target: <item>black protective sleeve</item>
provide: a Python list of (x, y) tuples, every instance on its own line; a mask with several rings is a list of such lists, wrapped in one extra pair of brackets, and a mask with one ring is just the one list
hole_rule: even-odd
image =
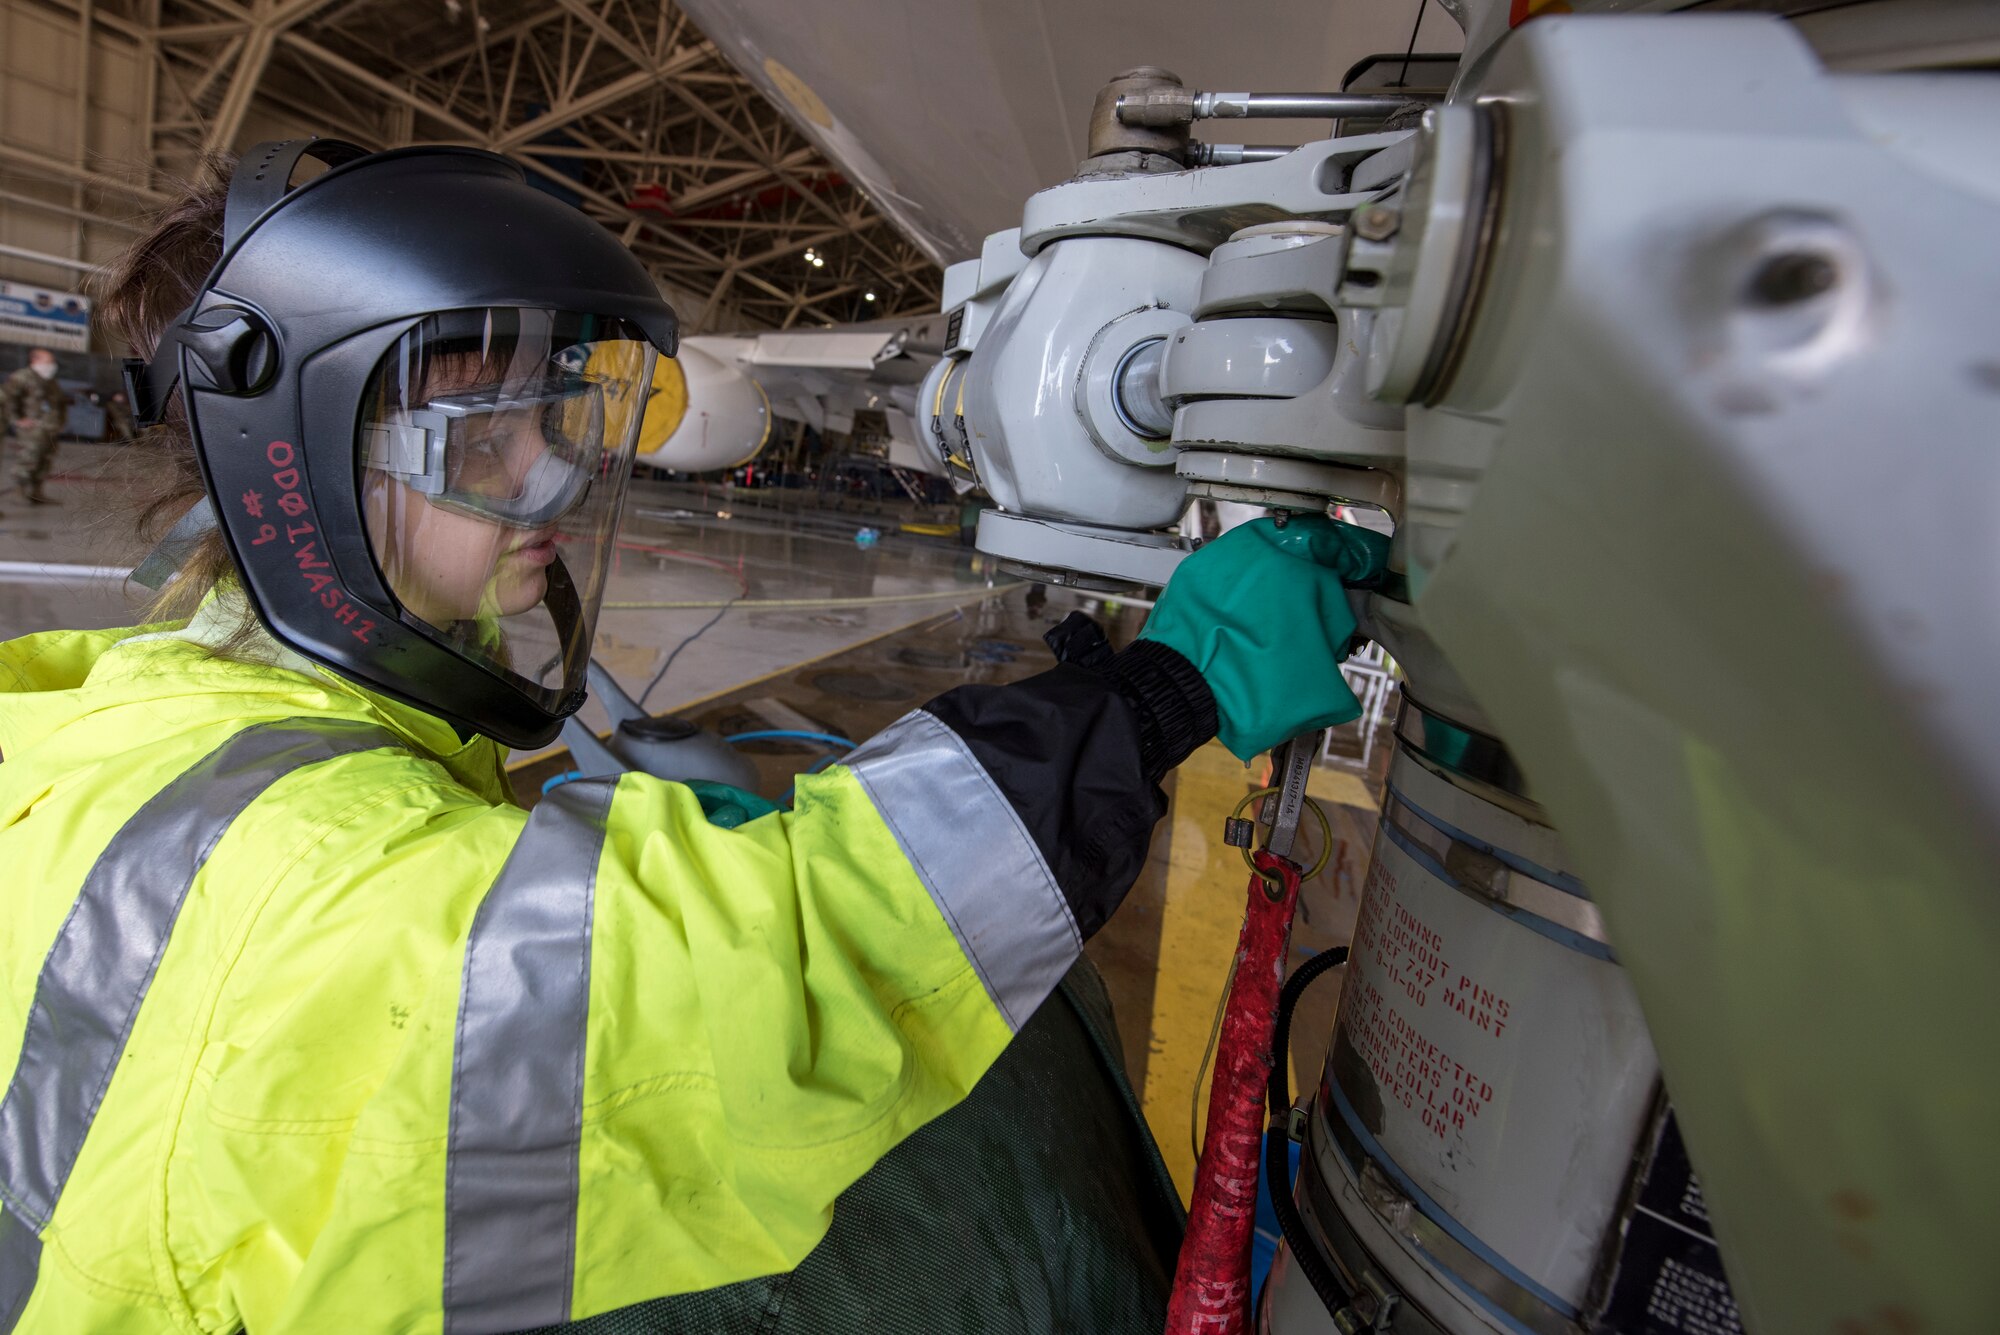
[(1144, 864), (1152, 827), (1167, 810), (1159, 779), (1217, 731), (1213, 696), (1190, 663), (1170, 648), (1143, 640), (1089, 668), (1068, 662), (1037, 676), (1006, 686), (970, 685), (951, 690), (925, 707), (958, 735), (1019, 815), (1062, 889), (1084, 936), (1094, 934), (1122, 901)]

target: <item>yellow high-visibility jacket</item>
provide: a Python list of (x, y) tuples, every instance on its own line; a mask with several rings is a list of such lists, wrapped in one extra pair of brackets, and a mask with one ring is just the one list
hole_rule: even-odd
[(1013, 687), (964, 687), (909, 715), (823, 774), (800, 779), (795, 808), (722, 830), (685, 787), (636, 775), (560, 786), (530, 814), (508, 800), (497, 747), (311, 666), (266, 638), (219, 658), (225, 604), (213, 601), (193, 624), (33, 635), (0, 648), (0, 1067), (13, 1072), (0, 1103), (0, 1331), (504, 1331), (551, 1323), (794, 1267), (825, 1232), (834, 1198), (898, 1141), (964, 1096), (1130, 886), (1163, 803), (1156, 779), (1214, 730), (1212, 704), (1184, 660), (1128, 649), (1117, 672), (1064, 666)]

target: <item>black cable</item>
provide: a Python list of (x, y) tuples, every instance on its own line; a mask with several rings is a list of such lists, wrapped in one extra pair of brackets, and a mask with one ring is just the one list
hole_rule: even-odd
[[(1335, 947), (1313, 956), (1288, 979), (1281, 991), (1273, 1036), (1273, 1065), (1268, 1087), (1270, 1119), (1265, 1138), (1265, 1182), (1285, 1243), (1329, 1314), (1336, 1314), (1354, 1299), (1308, 1235), (1292, 1193), (1288, 1172), (1289, 1120), (1293, 1101), (1289, 1085), (1289, 1033), (1293, 1010), (1308, 986), (1323, 974), (1345, 963), (1349, 953), (1346, 947)], [(1311, 1171), (1311, 1165), (1303, 1165), (1301, 1171)]]
[(651, 694), (666, 676), (674, 661), (685, 648), (714, 626), (743, 595), (730, 599), (701, 627), (683, 639), (669, 654), (659, 670), (640, 695), (637, 702), (640, 709), (644, 709)]
[(1407, 87), (1407, 73), (1417, 40), (1425, 10), (1428, 0), (1420, 0), (1415, 21), (1397, 82), (1392, 86), (1399, 87)]

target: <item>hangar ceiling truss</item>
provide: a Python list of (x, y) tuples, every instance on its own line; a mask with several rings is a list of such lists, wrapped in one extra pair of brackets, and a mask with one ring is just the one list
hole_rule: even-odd
[(415, 142), (460, 142), (503, 152), (621, 236), (662, 281), (681, 291), (689, 330), (844, 322), (937, 310), (939, 271), (673, 5), (662, 0), (96, 0), (31, 0), (140, 45), (148, 81), (150, 163), (48, 162), (115, 212), (158, 197), (162, 174), (192, 171), (203, 153), (238, 147), (263, 126), (307, 127), (384, 148)]

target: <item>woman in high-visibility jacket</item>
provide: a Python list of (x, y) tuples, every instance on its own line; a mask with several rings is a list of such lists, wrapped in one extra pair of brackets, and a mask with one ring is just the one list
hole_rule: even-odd
[[(674, 319), (641, 266), (602, 229), (487, 153), (429, 148), (370, 155), (337, 142), (305, 141), (254, 149), (219, 202), (192, 196), (144, 237), (116, 274), (104, 307), (145, 357), (127, 373), (168, 468), (198, 469), (204, 489), (164, 547), (193, 615), (125, 630), (40, 633), (0, 646), (0, 858), (15, 870), (0, 915), (0, 1063), (0, 1331), (511, 1331), (794, 1267), (826, 1230), (833, 1199), (901, 1139), (964, 1096), (1117, 905), (1141, 866), (1164, 772), (1218, 730), (1241, 755), (1352, 711), (1336, 663), (1350, 631), (1340, 584), (1364, 577), (1379, 551), (1324, 522), (1229, 536), (1190, 561), (1160, 606), (1157, 634), (1094, 666), (1066, 665), (1017, 685), (952, 690), (798, 786), (795, 809), (719, 829), (686, 787), (635, 775), (563, 785), (529, 814), (508, 800), (498, 743), (541, 745), (575, 707), (653, 357), (673, 351)], [(1244, 581), (1289, 611), (1285, 648), (1224, 610)], [(332, 169), (293, 189), (294, 164), (310, 153)]]

